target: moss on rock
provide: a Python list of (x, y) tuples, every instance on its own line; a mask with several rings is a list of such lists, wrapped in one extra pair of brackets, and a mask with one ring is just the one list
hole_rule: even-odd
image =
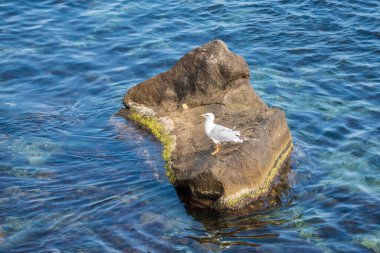
[(165, 165), (166, 173), (170, 183), (175, 184), (175, 174), (172, 168), (172, 164), (171, 157), (174, 144), (174, 139), (170, 133), (166, 129), (164, 125), (160, 121), (157, 117), (144, 115), (140, 113), (135, 109), (131, 108), (128, 114), (128, 118), (138, 123), (142, 126), (150, 131), (161, 143), (163, 147), (162, 156), (166, 163)]

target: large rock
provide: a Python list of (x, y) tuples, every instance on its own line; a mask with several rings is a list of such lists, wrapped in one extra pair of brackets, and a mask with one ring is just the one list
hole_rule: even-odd
[[(169, 70), (141, 83), (130, 89), (124, 98), (125, 109), (120, 110), (120, 115), (130, 119), (150, 130), (163, 143), (163, 156), (167, 163), (166, 167), (169, 180), (177, 187), (186, 190), (194, 199), (218, 209), (238, 209), (252, 201), (267, 195), (274, 181), (289, 157), (292, 149), (291, 137), (284, 112), (278, 109), (270, 108), (256, 95), (249, 81), (250, 75), (248, 65), (242, 57), (232, 53), (222, 41), (216, 40), (195, 49), (184, 56)], [(222, 151), (215, 157), (210, 155), (214, 149), (212, 141), (204, 134), (204, 120), (198, 116), (207, 112), (215, 113), (217, 123), (240, 131), (246, 139), (243, 144), (233, 144), (223, 145)]]

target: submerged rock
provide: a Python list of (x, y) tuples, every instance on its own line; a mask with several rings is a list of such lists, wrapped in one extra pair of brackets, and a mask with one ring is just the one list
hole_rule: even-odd
[[(238, 209), (256, 199), (266, 196), (290, 155), (292, 147), (291, 135), (286, 121), (285, 114), (282, 110), (268, 107), (255, 93), (249, 81), (250, 75), (248, 65), (242, 57), (232, 53), (222, 41), (216, 40), (194, 49), (181, 58), (171, 69), (131, 88), (124, 98), (125, 109), (120, 110), (119, 114), (138, 123), (152, 132), (163, 143), (163, 157), (167, 163), (166, 167), (169, 180), (178, 188), (187, 190), (195, 200), (218, 209)], [(215, 113), (217, 123), (240, 131), (246, 140), (241, 144), (223, 145), (222, 151), (216, 156), (210, 156), (214, 148), (212, 141), (204, 134), (204, 120), (198, 116), (207, 112)]]
[(19, 138), (13, 141), (11, 147), (12, 151), (21, 155), (26, 158), (31, 165), (40, 165), (44, 163), (54, 152), (58, 150), (59, 146), (58, 144), (51, 141), (45, 138), (34, 137), (32, 138)]

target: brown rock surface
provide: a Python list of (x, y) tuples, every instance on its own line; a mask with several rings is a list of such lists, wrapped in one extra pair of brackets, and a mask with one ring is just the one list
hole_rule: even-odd
[[(133, 120), (149, 129), (163, 144), (164, 148), (163, 155), (167, 163), (167, 173), (171, 182), (177, 187), (187, 190), (193, 197), (218, 209), (237, 209), (256, 199), (267, 195), (273, 183), (290, 155), (292, 147), (291, 135), (286, 120), (284, 112), (278, 109), (269, 108), (255, 93), (249, 81), (249, 69), (247, 63), (242, 57), (232, 53), (222, 41), (217, 40), (208, 43), (191, 51), (180, 59), (171, 69), (139, 84), (130, 89), (124, 98), (124, 104), (127, 108), (120, 111), (120, 115)], [(198, 116), (207, 112), (215, 113), (217, 123), (231, 128), (235, 126), (246, 139), (242, 144), (224, 144), (221, 152), (215, 157), (210, 155), (214, 148), (211, 140), (204, 133), (204, 120)], [(184, 110), (182, 104), (187, 104), (188, 109)]]

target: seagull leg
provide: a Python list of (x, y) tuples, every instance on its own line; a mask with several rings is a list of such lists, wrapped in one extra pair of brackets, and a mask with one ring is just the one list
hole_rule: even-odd
[(215, 156), (216, 156), (217, 152), (218, 154), (221, 148), (221, 145), (220, 144), (216, 144), (216, 148), (214, 152), (210, 155)]

